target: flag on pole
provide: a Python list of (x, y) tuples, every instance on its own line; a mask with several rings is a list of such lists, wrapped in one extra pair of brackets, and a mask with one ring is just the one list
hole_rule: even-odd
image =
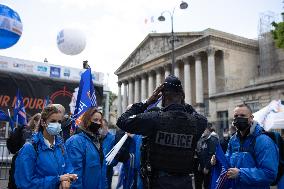
[(154, 23), (154, 16), (151, 16), (151, 23)]
[(27, 121), (25, 107), (24, 108), (23, 98), (21, 94), (19, 88), (17, 92), (17, 97), (14, 109), (14, 122), (16, 122), (16, 126), (20, 125), (21, 126), (27, 125)]
[(146, 24), (148, 23), (148, 19), (146, 17), (144, 20), (145, 25)]
[(73, 122), (72, 125), (72, 129), (74, 130), (80, 124), (83, 113), (87, 111), (90, 107), (97, 107), (96, 97), (95, 92), (94, 85), (92, 80), (91, 69), (87, 69), (81, 76), (77, 98), (74, 113), (72, 117)]
[(231, 188), (233, 183), (232, 180), (228, 179), (227, 173), (229, 166), (228, 162), (222, 149), (220, 143), (218, 143), (218, 145), (216, 147), (216, 154), (215, 152), (216, 160), (216, 165), (214, 166), (213, 167), (211, 175), (211, 189), (224, 189)]
[(150, 23), (154, 23), (155, 21), (155, 17), (153, 16), (149, 17), (146, 17), (144, 20), (145, 25), (146, 24)]
[(0, 110), (0, 121), (8, 121), (10, 126), (11, 126), (12, 131), (13, 129), (13, 121), (10, 117), (10, 116), (6, 114), (3, 110)]

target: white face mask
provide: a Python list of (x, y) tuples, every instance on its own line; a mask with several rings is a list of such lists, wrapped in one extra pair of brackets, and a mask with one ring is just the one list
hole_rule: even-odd
[(61, 126), (61, 124), (57, 122), (53, 123), (49, 123), (47, 127), (46, 126), (46, 130), (50, 135), (54, 136), (57, 135), (62, 131)]

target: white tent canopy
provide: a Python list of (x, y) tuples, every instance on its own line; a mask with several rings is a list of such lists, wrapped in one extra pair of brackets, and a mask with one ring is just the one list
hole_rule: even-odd
[(284, 129), (284, 106), (282, 103), (281, 105), (281, 100), (274, 100), (270, 102), (270, 104), (258, 111), (253, 114), (254, 116), (254, 120), (258, 122), (265, 130), (278, 129)]

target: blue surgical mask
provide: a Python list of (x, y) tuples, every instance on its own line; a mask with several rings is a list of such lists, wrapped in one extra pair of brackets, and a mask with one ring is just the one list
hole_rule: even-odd
[(57, 135), (62, 131), (61, 126), (61, 124), (57, 122), (53, 123), (49, 123), (47, 127), (46, 126), (46, 130), (48, 133), (49, 134), (53, 136)]

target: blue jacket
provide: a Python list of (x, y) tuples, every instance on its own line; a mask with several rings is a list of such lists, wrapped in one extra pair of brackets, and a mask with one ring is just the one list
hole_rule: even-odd
[(141, 150), (142, 140), (142, 136), (140, 135), (136, 135), (132, 138), (134, 138), (136, 144), (135, 157), (135, 166), (137, 173), (137, 189), (143, 189), (143, 182), (141, 176), (141, 169), (140, 171), (141, 166), (140, 162), (141, 156), (141, 152), (140, 148)]
[(139, 135), (134, 135), (133, 138), (129, 137), (130, 141), (129, 139), (130, 144), (127, 153), (129, 153), (129, 157), (128, 161), (124, 162), (123, 163), (119, 177), (117, 188), (119, 188), (123, 185), (123, 189), (133, 189), (138, 188), (136, 189), (141, 189), (143, 188), (140, 170), (140, 149), (142, 142), (142, 137)]
[(78, 175), (78, 179), (74, 182), (72, 184), (71, 188), (82, 189), (86, 189), (90, 188), (95, 189), (101, 189), (104, 181), (102, 177), (102, 166), (100, 160), (100, 156), (99, 151), (95, 145), (92, 141), (89, 136), (88, 136), (83, 132), (79, 132), (81, 133), (76, 134), (69, 138), (66, 142), (66, 146), (69, 157), (74, 169), (74, 173)]
[[(108, 152), (113, 148), (115, 140), (115, 136), (113, 134), (109, 133), (107, 133), (107, 134), (103, 140), (102, 144), (104, 157), (105, 157)], [(105, 180), (105, 183), (102, 184), (102, 188), (106, 189), (112, 187), (110, 186), (112, 177), (112, 173), (111, 171), (108, 175), (108, 169), (112, 169), (112, 165), (108, 166), (106, 165), (105, 158), (104, 159), (102, 170), (102, 176)]]
[(283, 189), (284, 187), (284, 176), (283, 174), (280, 180), (277, 185), (277, 188), (279, 189)]
[[(261, 134), (263, 129), (255, 122), (251, 127), (249, 135), (243, 140), (242, 147), (241, 144), (240, 135), (237, 133), (230, 139), (226, 155), (231, 167), (235, 167), (241, 169), (236, 179), (233, 180), (234, 188), (241, 189), (269, 189), (270, 184), (273, 182), (277, 175), (279, 158), (278, 148), (274, 142), (267, 135)], [(241, 147), (246, 150), (241, 151)]]
[(60, 183), (59, 176), (68, 173), (73, 173), (73, 169), (67, 155), (62, 138), (57, 135), (55, 139), (55, 144), (53, 149), (51, 149), (45, 144), (42, 132), (38, 132), (32, 137), (32, 142), (36, 144), (37, 152), (31, 143), (27, 142), (19, 152), (15, 165), (15, 173), (14, 175), (16, 184), (18, 188), (37, 189), (37, 188), (50, 189), (57, 189)]

